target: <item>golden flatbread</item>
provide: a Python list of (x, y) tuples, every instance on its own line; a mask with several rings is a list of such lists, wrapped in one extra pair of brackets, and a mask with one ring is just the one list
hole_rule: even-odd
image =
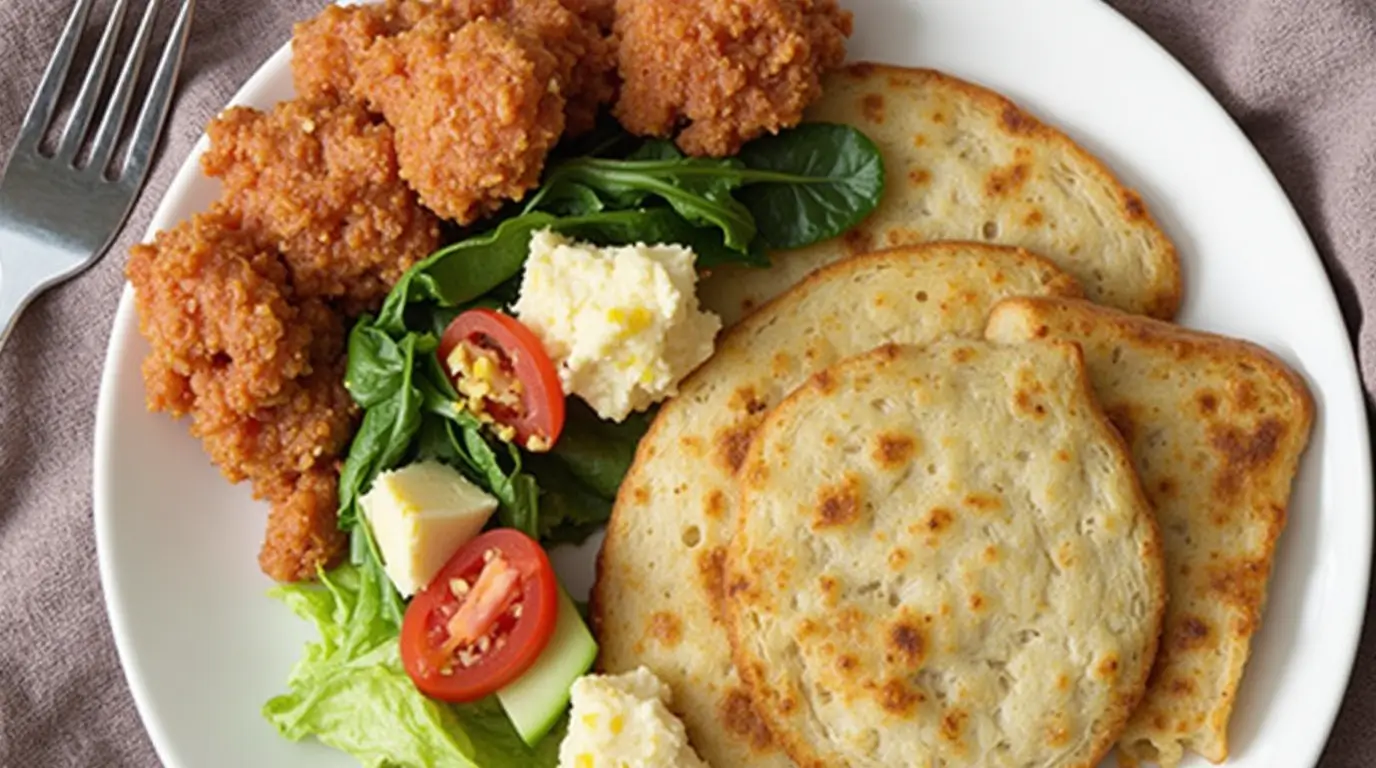
[(1098, 398), (1131, 447), (1142, 482), (1155, 507), (1163, 534), (1170, 596), (1161, 649), (1145, 700), (1133, 717), (1119, 749), (1128, 758), (1175, 766), (1188, 748), (1217, 763), (1228, 757), (1227, 729), (1252, 638), (1260, 623), (1276, 543), (1284, 524), (1292, 482), (1310, 434), (1315, 409), (1305, 383), (1278, 358), (1255, 345), (1126, 314), (1084, 302), (1040, 298), (1009, 300), (993, 310), (987, 336), (1004, 341), (1044, 338), (1071, 340), (1081, 344)]
[(823, 265), (872, 249), (939, 240), (983, 241), (1026, 248), (1045, 257), (1076, 278), (1095, 302), (1165, 319), (1175, 316), (1182, 294), (1180, 267), (1174, 246), (1152, 218), (1140, 196), (1123, 186), (1104, 165), (1066, 136), (994, 92), (936, 71), (857, 63), (827, 76), (823, 98), (808, 111), (806, 120), (851, 124), (872, 138), (883, 153), (887, 178), (884, 199), (864, 223), (843, 237), (796, 251), (775, 254), (771, 269), (721, 268), (699, 288), (703, 303), (730, 324)]
[(991, 306), (1003, 297), (1022, 295), (1078, 296), (1076, 283), (1044, 259), (1016, 249), (972, 243), (949, 243), (910, 247), (858, 257), (825, 268), (721, 336), (716, 354), (681, 385), (679, 395), (663, 406), (620, 489), (599, 560), (592, 619), (602, 650), (600, 664), (608, 672), (624, 672), (644, 663), (673, 689), (675, 704), (699, 753), (715, 766), (791, 766), (755, 712), (731, 662), (726, 633), (715, 606), (735, 502), (735, 473), (764, 414), (812, 373), (840, 359), (891, 341), (921, 343), (949, 334), (979, 337)]

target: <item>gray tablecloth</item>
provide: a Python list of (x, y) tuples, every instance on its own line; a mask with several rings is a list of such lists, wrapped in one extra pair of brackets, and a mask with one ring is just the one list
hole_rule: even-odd
[[(128, 227), (109, 258), (79, 279), (51, 292), (31, 306), (0, 358), (0, 766), (152, 766), (158, 762), (134, 709), (114, 651), (98, 583), (91, 520), (91, 443), (99, 374), (128, 245), (144, 230), (156, 202), (206, 122), (268, 54), (287, 39), (291, 21), (311, 15), (323, 0), (200, 0), (181, 91), (157, 166)], [(1376, 3), (1371, 0), (1117, 0), (1114, 4), (1164, 44), (1207, 84), (1264, 154), (1308, 225), (1337, 289), (1360, 360), (1368, 395), (1376, 390), (1376, 330), (1362, 318), (1376, 307)], [(56, 0), (0, 0), (0, 150), (7, 153), (69, 3)], [(1352, 685), (1322, 764), (1326, 768), (1376, 765), (1376, 632), (1369, 626)]]

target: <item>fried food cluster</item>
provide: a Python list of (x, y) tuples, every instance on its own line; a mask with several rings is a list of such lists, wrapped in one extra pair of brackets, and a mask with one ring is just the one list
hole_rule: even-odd
[(439, 239), (438, 218), (420, 207), (415, 194), (398, 175), (398, 162), (392, 127), (375, 119), (358, 102), (322, 97), (284, 102), (267, 114), (240, 106), (226, 111), (208, 127), (212, 147), (201, 159), (205, 174), (223, 180), (226, 198), (242, 214), (246, 227), (263, 235), (280, 249), (289, 269), (296, 297), (339, 301), (351, 314), (375, 308), (390, 288), (415, 261), (434, 251)]
[(208, 454), (231, 482), (251, 481), (256, 495), (274, 504), (259, 563), (268, 574), (282, 581), (314, 577), (316, 566), (329, 564), (343, 549), (345, 539), (335, 523), (336, 462), (354, 428), (356, 409), (341, 382), (345, 331), (340, 313), (317, 299), (299, 299), (292, 288), (289, 270), (280, 253), (243, 224), (241, 217), (222, 204), (132, 249), (126, 272), (136, 293), (141, 330), (153, 349), (142, 365), (149, 409), (191, 419), (191, 433), (201, 439)]
[(322, 96), (283, 103), (267, 113), (245, 108), (230, 109), (207, 128), (212, 144), (203, 159), (205, 172), (224, 181), (224, 196), (212, 209), (133, 249), (126, 271), (136, 293), (141, 329), (153, 349), (143, 365), (149, 409), (191, 419), (191, 430), (229, 481), (250, 481), (256, 496), (273, 504), (259, 564), (275, 580), (310, 579), (342, 553), (346, 539), (336, 524), (338, 463), (355, 427), (357, 410), (344, 387), (346, 320), (359, 312), (377, 307), (404, 270), (437, 248), (440, 224), (399, 177), (392, 129), (355, 102)]
[(821, 95), (821, 76), (844, 63), (846, 39), (852, 32), (852, 15), (840, 9), (835, 0), (617, 0), (614, 29), (619, 43), (618, 66), (623, 82), (613, 113), (627, 130), (640, 135), (670, 137), (685, 121), (687, 125), (677, 136), (678, 146), (691, 155), (724, 156), (734, 154), (750, 139), (799, 124), (805, 108)]
[(842, 60), (851, 18), (828, 0), (388, 0), (373, 5), (331, 6), (294, 29), (292, 69), (297, 98), (268, 111), (233, 107), (212, 122), (202, 170), (223, 182), (224, 195), (212, 209), (133, 249), (128, 266), (144, 335), (153, 347), (143, 366), (149, 409), (189, 419), (192, 431), (229, 481), (251, 483), (256, 496), (273, 504), (259, 565), (278, 581), (307, 580), (339, 558), (347, 541), (337, 526), (337, 474), (359, 415), (343, 384), (347, 327), (358, 314), (375, 309), (406, 270), (439, 246), (441, 218), (469, 225), (537, 187), (548, 154), (562, 137), (590, 131), (608, 104), (631, 132), (666, 137), (689, 122), (677, 140), (694, 154), (728, 154), (756, 135), (794, 124), (820, 91), (819, 76)]
[(612, 45), (600, 24), (607, 22), (606, 2), (543, 0), (448, 0), (431, 4), (412, 0), (392, 0), (384, 4), (331, 9), (297, 27), (293, 47), (293, 76), (298, 92), (308, 96), (352, 96), (362, 99), (395, 129), (401, 176), (416, 190), (425, 205), (443, 217), (466, 225), (537, 186), (546, 155), (562, 135), (582, 133), (594, 126), (599, 108), (612, 100), (615, 92), (615, 61)]

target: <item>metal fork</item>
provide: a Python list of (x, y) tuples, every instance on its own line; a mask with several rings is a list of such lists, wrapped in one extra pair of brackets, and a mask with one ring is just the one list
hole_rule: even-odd
[[(146, 177), (168, 111), (189, 32), (195, 0), (178, 0), (179, 8), (139, 112), (128, 133), (123, 129), (163, 0), (149, 0), (123, 64), (82, 163), (83, 151), (97, 110), (130, 1), (117, 0), (84, 75), (68, 119), (50, 154), (42, 148), (94, 0), (77, 0), (24, 121), (0, 183), (0, 347), (4, 343), (19, 313), (37, 294), (94, 264), (107, 250), (127, 216)], [(123, 158), (115, 158), (116, 150), (126, 138), (129, 146)]]

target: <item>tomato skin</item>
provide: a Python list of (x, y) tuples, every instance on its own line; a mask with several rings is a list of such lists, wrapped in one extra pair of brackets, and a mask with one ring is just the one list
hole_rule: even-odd
[(490, 309), (474, 309), (462, 313), (453, 320), (442, 335), (437, 353), (442, 367), (450, 373), (447, 361), (451, 352), (459, 343), (466, 342), (498, 350), (509, 363), (523, 389), (521, 396), (525, 412), (508, 424), (515, 430), (517, 443), (528, 448), (532, 437), (538, 439), (545, 451), (557, 441), (565, 422), (565, 399), (557, 369), (538, 338), (529, 328), (511, 316)]
[[(531, 667), (548, 644), (553, 633), (558, 611), (558, 584), (546, 552), (532, 539), (516, 529), (495, 529), (482, 534), (460, 548), (428, 586), (416, 594), (407, 608), (400, 635), (402, 664), (420, 692), (432, 698), (457, 703), (479, 700), (515, 680)], [(503, 615), (504, 642), (493, 646), (470, 666), (462, 667), (456, 658), (441, 648), (448, 635), (443, 629), (446, 620), (460, 602), (449, 587), (452, 579), (462, 578), (472, 584), (485, 565), (485, 552), (494, 551), (519, 573), (519, 618)]]

